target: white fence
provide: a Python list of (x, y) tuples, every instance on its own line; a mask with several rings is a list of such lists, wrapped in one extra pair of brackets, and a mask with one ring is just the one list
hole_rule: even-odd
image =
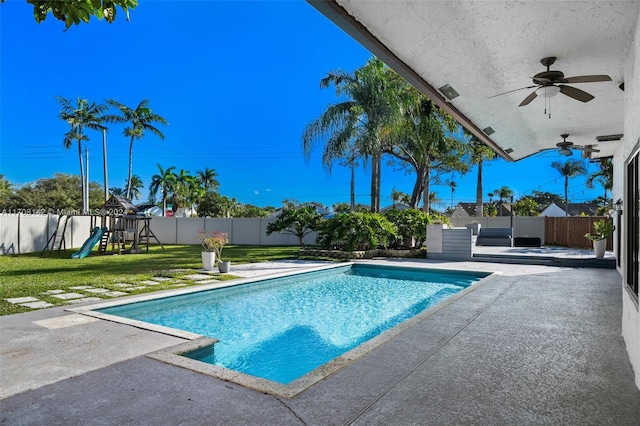
[[(150, 222), (150, 229), (162, 244), (198, 244), (198, 230), (203, 229), (207, 231), (220, 231), (228, 233), (230, 243), (246, 245), (270, 245), (293, 246), (298, 245), (298, 238), (288, 234), (274, 233), (269, 236), (265, 235), (267, 225), (276, 220), (272, 218), (170, 218), (154, 217)], [(58, 219), (58, 215), (0, 214), (0, 255), (36, 252), (43, 250), (49, 238), (55, 230)], [(70, 216), (65, 233), (66, 248), (80, 247), (90, 234), (91, 228), (91, 216)], [(515, 237), (539, 237), (544, 244), (544, 217), (528, 217), (516, 216), (512, 218)], [(469, 218), (452, 218), (452, 225), (456, 227), (464, 227), (468, 224), (479, 223), (483, 228), (511, 227), (511, 217), (489, 217), (479, 218), (471, 217)], [(316, 233), (311, 233), (304, 238), (305, 244), (315, 244)]]
[[(150, 220), (150, 229), (162, 244), (199, 244), (198, 235), (198, 230), (215, 231), (220, 231), (228, 233), (230, 244), (290, 246), (299, 244), (297, 237), (288, 234), (274, 233), (267, 237), (266, 233), (267, 225), (276, 220), (272, 218), (165, 218), (157, 217)], [(58, 216), (53, 215), (0, 214), (0, 255), (38, 252), (44, 249), (50, 236), (55, 232)], [(91, 216), (70, 216), (65, 232), (66, 248), (73, 248), (80, 247), (89, 236), (91, 229)], [(316, 233), (311, 233), (304, 238), (305, 244), (315, 244)], [(97, 224), (101, 225), (99, 217)], [(58, 232), (63, 232), (61, 226)]]

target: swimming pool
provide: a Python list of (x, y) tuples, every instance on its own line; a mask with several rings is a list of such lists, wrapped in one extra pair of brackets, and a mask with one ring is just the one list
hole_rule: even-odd
[(186, 357), (285, 385), (292, 383), (310, 372), (435, 305), (490, 274), (484, 273), (354, 264), (277, 278), (262, 280), (235, 286), (100, 309), (99, 312), (207, 336), (219, 340), (214, 345), (184, 353)]

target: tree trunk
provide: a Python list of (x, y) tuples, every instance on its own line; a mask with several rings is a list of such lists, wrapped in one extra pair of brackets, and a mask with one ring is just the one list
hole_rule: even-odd
[(568, 217), (568, 176), (565, 176), (564, 190), (565, 192), (565, 217)]
[(482, 203), (483, 196), (482, 181), (483, 163), (482, 158), (478, 163), (478, 176), (477, 180), (476, 201), (476, 217), (481, 218), (483, 217), (483, 201)]
[(423, 194), (423, 200), (424, 198), (423, 205), (423, 211), (427, 213), (428, 214), (430, 214), (430, 182), (428, 178), (427, 178), (425, 182)]
[[(84, 166), (82, 156), (81, 141), (79, 138), (77, 142), (78, 146), (79, 164), (80, 168), (81, 186), (81, 190), (82, 210), (82, 214), (86, 213), (84, 209), (85, 191), (85, 185)], [(81, 136), (81, 133), (78, 135)]]
[(134, 136), (132, 136), (130, 141), (129, 154), (129, 166), (128, 175), (127, 188), (126, 195), (127, 199), (131, 200), (131, 189), (132, 167), (132, 152), (134, 140)]
[(353, 163), (352, 162), (350, 166), (351, 170), (350, 191), (350, 211), (353, 212), (355, 211), (355, 167)]
[(379, 174), (380, 158), (379, 153), (375, 153), (377, 154), (372, 155), (372, 161), (371, 184), (371, 212), (375, 213), (379, 211), (379, 199), (378, 188)]

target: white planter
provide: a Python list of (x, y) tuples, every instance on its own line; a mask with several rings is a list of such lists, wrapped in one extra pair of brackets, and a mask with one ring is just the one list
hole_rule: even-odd
[(593, 246), (596, 258), (603, 258), (606, 250), (606, 246), (607, 240), (605, 239), (601, 239), (603, 240), (594, 240), (593, 242)]
[(202, 261), (203, 265), (203, 270), (208, 271), (212, 271), (214, 270), (215, 260), (215, 252), (201, 252)]
[(230, 261), (219, 261), (218, 264), (218, 268), (220, 273), (228, 273), (230, 269)]

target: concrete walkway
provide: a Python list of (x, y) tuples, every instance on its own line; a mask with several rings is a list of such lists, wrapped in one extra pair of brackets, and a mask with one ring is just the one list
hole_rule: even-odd
[[(427, 267), (492, 271), (501, 273), (350, 365), (291, 399), (278, 398), (145, 357), (147, 353), (182, 343), (182, 339), (75, 314), (58, 307), (0, 318), (0, 382), (4, 399), (0, 400), (0, 424), (23, 425), (205, 425), (209, 424), (258, 425), (372, 425), (427, 425), (546, 424), (569, 425), (640, 425), (640, 392), (635, 386), (621, 335), (621, 279), (615, 270), (465, 262), (454, 263), (398, 259), (389, 264), (420, 263)], [(271, 262), (269, 273), (278, 268)]]

